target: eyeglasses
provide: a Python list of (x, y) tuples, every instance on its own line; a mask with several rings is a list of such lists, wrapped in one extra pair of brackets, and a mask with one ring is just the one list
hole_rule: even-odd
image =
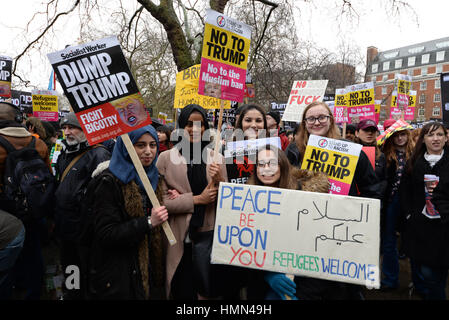
[(318, 117), (310, 117), (303, 119), (305, 120), (307, 124), (313, 124), (318, 120), (320, 124), (323, 123), (327, 122), (329, 120), (330, 116), (326, 115), (321, 115)]
[(270, 168), (274, 168), (278, 166), (279, 164), (277, 160), (276, 159), (272, 159), (268, 161), (261, 160), (257, 162), (257, 166), (261, 168), (264, 168), (267, 164)]

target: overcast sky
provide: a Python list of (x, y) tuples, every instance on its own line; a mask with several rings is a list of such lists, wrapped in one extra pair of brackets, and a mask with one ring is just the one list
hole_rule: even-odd
[[(338, 46), (338, 39), (343, 37), (348, 41), (359, 47), (365, 56), (367, 46), (376, 46), (380, 52), (417, 43), (449, 36), (449, 30), (445, 25), (449, 9), (449, 0), (408, 0), (415, 11), (416, 15), (411, 11), (401, 12), (399, 16), (392, 14), (388, 7), (392, 0), (363, 1), (357, 0), (352, 1), (355, 12), (350, 21), (347, 15), (340, 15), (342, 0), (315, 0), (308, 2), (296, 0), (295, 4), (300, 10), (295, 16), (298, 34), (302, 40), (313, 40), (318, 46), (327, 48), (332, 51)], [(12, 1), (2, 1), (2, 19), (0, 23), (1, 32), (0, 55), (15, 57), (26, 45), (26, 41), (22, 36), (26, 23), (41, 6), (38, 5), (44, 0), (16, 0)], [(44, 53), (52, 52), (61, 49), (67, 44), (76, 43), (79, 33), (79, 19), (73, 18), (65, 25), (57, 24), (57, 30), (44, 46)], [(22, 66), (34, 65), (29, 75), (33, 85), (38, 85), (42, 90), (47, 88), (51, 67), (45, 54), (37, 55), (23, 59)], [(33, 38), (33, 32), (39, 24), (34, 24), (27, 36), (29, 40)], [(125, 2), (137, 7), (137, 1), (126, 0)], [(71, 2), (64, 1), (67, 5), (59, 10), (65, 10)]]

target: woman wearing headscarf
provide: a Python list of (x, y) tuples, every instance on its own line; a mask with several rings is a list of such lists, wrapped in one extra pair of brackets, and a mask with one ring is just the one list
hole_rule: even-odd
[(169, 223), (177, 240), (176, 244), (167, 248), (166, 293), (169, 298), (174, 299), (195, 300), (205, 298), (210, 298), (222, 295), (215, 281), (221, 278), (213, 275), (217, 268), (209, 263), (210, 252), (206, 249), (202, 256), (195, 253), (203, 245), (211, 245), (215, 221), (217, 190), (218, 182), (227, 180), (226, 170), (221, 155), (217, 155), (219, 164), (213, 163), (214, 157), (214, 151), (206, 146), (210, 143), (204, 133), (209, 127), (204, 109), (200, 105), (191, 104), (182, 109), (178, 120), (180, 140), (173, 148), (160, 154), (157, 164), (160, 173), (163, 177), (163, 199), (169, 213)]
[[(92, 244), (89, 257), (88, 289), (90, 298), (97, 299), (126, 299), (139, 300), (153, 298), (156, 294), (152, 289), (156, 286), (158, 277), (162, 288), (162, 242), (159, 225), (168, 219), (168, 213), (165, 207), (154, 208), (146, 194), (143, 184), (128, 153), (123, 141), (120, 136), (117, 141), (110, 161), (102, 162), (93, 173), (93, 179), (89, 185), (88, 191), (95, 196), (92, 207), (93, 218), (92, 227)], [(159, 173), (155, 165), (158, 153), (158, 144), (157, 131), (149, 125), (128, 133), (129, 137), (140, 160), (153, 189), (158, 194)]]

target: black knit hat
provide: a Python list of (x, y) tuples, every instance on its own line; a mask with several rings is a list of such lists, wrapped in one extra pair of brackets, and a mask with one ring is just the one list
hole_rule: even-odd
[(280, 115), (278, 111), (271, 111), (266, 114), (270, 116), (276, 121), (276, 122), (279, 126), (279, 124), (281, 120)]
[(82, 128), (74, 112), (70, 112), (61, 120), (60, 125), (62, 127), (65, 125), (70, 125), (82, 129)]

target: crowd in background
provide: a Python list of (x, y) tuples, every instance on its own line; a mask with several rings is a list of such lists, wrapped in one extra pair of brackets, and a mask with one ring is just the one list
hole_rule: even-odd
[[(80, 279), (71, 286), (70, 272), (63, 280), (61, 300), (116, 299), (170, 299), (175, 300), (238, 299), (256, 300), (285, 299), (299, 300), (364, 299), (362, 287), (346, 283), (299, 276), (291, 278), (282, 273), (211, 264), (209, 260), (214, 231), (218, 183), (229, 181), (229, 168), (223, 160), (226, 140), (250, 139), (279, 136), (279, 148), (269, 145), (258, 148), (255, 164), (249, 164), (248, 184), (325, 193), (329, 192), (329, 182), (325, 173), (300, 170), (310, 134), (336, 139), (343, 139), (374, 148), (374, 161), (361, 151), (349, 192), (351, 196), (381, 199), (381, 291), (397, 290), (399, 286), (399, 259), (406, 258), (410, 261), (412, 288), (424, 299), (444, 299), (449, 265), (449, 185), (448, 130), (439, 122), (428, 122), (420, 130), (407, 126), (398, 127), (380, 146), (376, 139), (381, 131), (374, 120), (363, 120), (354, 125), (338, 126), (330, 109), (324, 102), (313, 102), (305, 108), (301, 123), (282, 128), (280, 114), (274, 111), (268, 112), (261, 106), (248, 104), (239, 107), (234, 123), (225, 123), (219, 136), (223, 147), (217, 155), (209, 139), (204, 139), (205, 132), (212, 127), (203, 108), (197, 105), (189, 105), (182, 109), (175, 127), (183, 133), (176, 135), (173, 127), (156, 123), (130, 132), (129, 137), (161, 206), (156, 208), (148, 196), (121, 137), (90, 146), (74, 113), (68, 114), (56, 125), (32, 117), (21, 119), (12, 104), (0, 102), (0, 135), (17, 149), (31, 146), (36, 149), (54, 179), (55, 188), (51, 193), (51, 208), (24, 220), (1, 202), (0, 229), (0, 299), (43, 299), (46, 264), (42, 251), (49, 242), (57, 243), (56, 259), (64, 272), (75, 266), (80, 270)], [(0, 142), (0, 181), (4, 181), (9, 150)], [(169, 246), (161, 225), (168, 222), (178, 242)], [(195, 149), (207, 156), (194, 161)], [(384, 131), (396, 121), (390, 119), (383, 122)]]

